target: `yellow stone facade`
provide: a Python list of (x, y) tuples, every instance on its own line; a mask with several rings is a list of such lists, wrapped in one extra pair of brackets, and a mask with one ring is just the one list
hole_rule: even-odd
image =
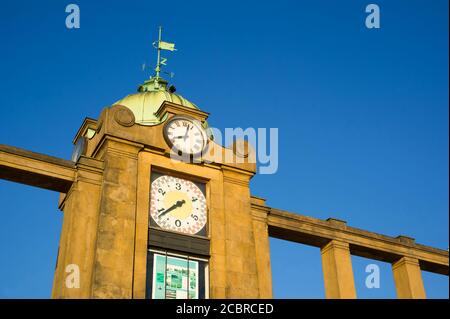
[[(231, 149), (226, 149), (212, 141), (207, 155), (208, 161), (196, 164), (177, 161), (170, 158), (170, 149), (163, 138), (163, 124), (152, 126), (122, 124), (132, 116), (127, 108), (117, 105), (104, 110), (98, 121), (93, 121), (83, 129), (94, 129), (97, 133), (88, 142), (85, 156), (78, 162), (92, 161), (100, 167), (98, 171), (85, 171), (79, 168), (72, 188), (61, 200), (60, 207), (65, 212), (53, 292), (53, 298), (145, 298), (149, 223), (150, 178), (152, 171), (165, 172), (189, 179), (205, 181), (208, 212), (208, 235), (210, 242), (209, 277), (209, 297), (214, 298), (271, 298), (269, 246), (266, 223), (262, 222), (252, 215), (249, 181), (256, 171), (255, 163), (247, 163), (244, 157), (238, 161), (225, 163), (225, 157), (237, 157)], [(188, 115), (204, 122), (209, 115), (196, 109), (190, 109), (165, 101), (156, 114), (169, 118), (176, 115)], [(67, 264), (76, 264), (80, 266), (80, 289), (65, 288), (66, 268)], [(79, 133), (79, 138), (85, 133), (82, 128)], [(256, 255), (265, 256), (264, 261)], [(257, 276), (265, 272), (266, 276)]]

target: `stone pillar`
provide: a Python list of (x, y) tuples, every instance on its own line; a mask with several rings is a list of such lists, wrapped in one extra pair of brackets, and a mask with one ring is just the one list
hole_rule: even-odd
[(100, 205), (93, 277), (92, 298), (119, 298), (128, 299), (133, 297), (133, 279), (136, 215), (138, 156), (141, 146), (137, 144), (112, 138), (107, 138), (103, 145), (99, 155), (104, 161), (104, 171), (102, 185), (101, 201)]
[[(100, 199), (103, 168), (103, 162), (89, 158), (81, 157), (77, 165), (76, 180), (67, 194), (62, 196), (60, 207), (64, 213), (63, 225), (61, 234), (54, 280), (52, 292), (52, 298), (91, 298), (92, 277), (97, 231), (98, 215)], [(78, 279), (79, 287), (74, 286), (75, 282), (69, 281), (70, 285), (66, 286), (66, 280), (73, 278), (77, 275), (75, 268), (79, 271)]]
[(325, 288), (325, 294), (327, 299), (349, 299), (356, 298), (356, 293), (352, 268), (351, 255), (350, 256), (349, 244), (338, 240), (332, 240), (327, 244), (321, 248), (322, 264)]
[(223, 168), (223, 191), (225, 218), (225, 263), (227, 271), (226, 274), (225, 298), (259, 298), (259, 288), (254, 235), (253, 230), (253, 223), (251, 213), (251, 204), (250, 197), (249, 182), (251, 175), (239, 170), (228, 168)]
[(222, 177), (210, 179), (210, 204), (211, 206), (209, 214), (210, 238), (210, 253), (209, 272), (210, 276), (209, 281), (210, 289), (210, 293), (209, 297), (213, 299), (222, 299), (226, 298), (227, 276), (228, 270), (226, 264), (226, 236), (225, 227), (226, 214), (224, 207), (223, 188), (224, 186)]
[(397, 297), (401, 299), (425, 299), (426, 296), (421, 274), (421, 270), (417, 259), (408, 257), (403, 257), (395, 263), (393, 263), (392, 267), (396, 289)]
[(252, 207), (253, 231), (255, 240), (256, 260), (258, 273), (259, 291), (259, 298), (267, 299), (272, 297), (272, 278), (270, 256), (270, 249), (268, 229), (267, 218), (270, 208), (265, 206), (265, 200), (256, 197), (252, 197)]

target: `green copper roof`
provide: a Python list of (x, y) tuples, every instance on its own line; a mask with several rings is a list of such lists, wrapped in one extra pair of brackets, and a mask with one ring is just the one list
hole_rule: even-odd
[(167, 101), (182, 105), (182, 106), (195, 109), (199, 109), (195, 104), (189, 101), (180, 95), (169, 91), (167, 88), (167, 82), (161, 78), (155, 79), (154, 77), (144, 82), (144, 84), (139, 87), (139, 93), (131, 94), (116, 102), (112, 105), (122, 105), (127, 107), (134, 113), (136, 124), (147, 125), (158, 125), (166, 119), (159, 119), (155, 116), (155, 112), (157, 111), (164, 101)]

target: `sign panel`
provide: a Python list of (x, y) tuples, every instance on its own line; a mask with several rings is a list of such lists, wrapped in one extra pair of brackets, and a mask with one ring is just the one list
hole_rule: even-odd
[(158, 254), (154, 254), (153, 269), (153, 280), (152, 299), (199, 299), (198, 265), (198, 261), (189, 260), (182, 258)]

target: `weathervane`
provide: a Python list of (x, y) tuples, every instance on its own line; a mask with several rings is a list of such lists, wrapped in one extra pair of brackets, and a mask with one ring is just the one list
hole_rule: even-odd
[[(157, 91), (162, 89), (166, 89), (167, 81), (160, 77), (161, 70), (161, 66), (167, 65), (167, 58), (161, 57), (161, 50), (176, 51), (174, 43), (162, 41), (162, 28), (160, 25), (159, 30), (159, 35), (157, 41), (153, 42), (153, 46), (157, 51), (157, 61), (155, 69), (155, 75), (148, 80), (143, 83), (137, 90), (141, 92), (150, 91)], [(171, 72), (169, 73), (163, 72), (168, 74), (171, 78), (175, 75)], [(173, 91), (176, 89), (172, 86), (168, 89)], [(145, 63), (143, 65), (143, 70), (147, 69)]]
[(162, 41), (162, 28), (160, 25), (159, 30), (159, 34), (158, 41), (153, 42), (153, 46), (157, 49), (157, 63), (155, 69), (155, 77), (158, 78), (160, 77), (161, 67), (162, 65), (166, 65), (167, 59), (163, 57), (161, 57), (161, 50), (176, 51), (174, 43), (170, 43), (168, 42)]

